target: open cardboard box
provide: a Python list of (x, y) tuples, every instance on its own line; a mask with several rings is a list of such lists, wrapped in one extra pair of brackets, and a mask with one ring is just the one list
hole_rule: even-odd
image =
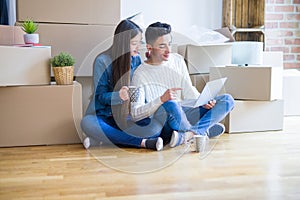
[(185, 59), (188, 68), (189, 74), (209, 73), (209, 68), (211, 67), (225, 65), (230, 65), (232, 62), (232, 43), (234, 39), (230, 32), (228, 28), (224, 28), (215, 30), (223, 35), (229, 39), (228, 42), (222, 43), (198, 44), (194, 43), (183, 45), (178, 46), (178, 53), (182, 55)]

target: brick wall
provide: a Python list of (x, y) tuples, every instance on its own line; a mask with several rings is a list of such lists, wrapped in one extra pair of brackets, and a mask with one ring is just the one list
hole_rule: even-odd
[(300, 69), (300, 0), (266, 0), (265, 16), (266, 46), (266, 51), (283, 51), (284, 57), (284, 68), (296, 68)]

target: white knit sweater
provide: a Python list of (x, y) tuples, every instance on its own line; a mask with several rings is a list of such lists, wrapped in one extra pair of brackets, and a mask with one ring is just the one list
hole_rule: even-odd
[(168, 61), (164, 61), (161, 65), (150, 65), (146, 63), (142, 63), (137, 69), (134, 74), (132, 81), (132, 85), (138, 86), (140, 90), (140, 94), (137, 102), (131, 103), (131, 115), (133, 120), (137, 121), (143, 119), (143, 118), (152, 116), (155, 112), (162, 104), (160, 98), (164, 93), (167, 89), (174, 88), (183, 88), (177, 91), (177, 100), (181, 101), (185, 99), (195, 99), (199, 96), (199, 92), (197, 90), (192, 84), (191, 80), (188, 73), (186, 65), (182, 57), (178, 54), (170, 54)]

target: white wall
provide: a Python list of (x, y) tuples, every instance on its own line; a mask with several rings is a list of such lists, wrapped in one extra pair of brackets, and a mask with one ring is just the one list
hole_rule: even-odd
[(145, 24), (147, 26), (152, 23), (158, 21), (165, 22), (171, 24), (174, 31), (181, 33), (184, 33), (187, 28), (195, 25), (201, 27), (212, 29), (220, 28), (222, 24), (222, 0), (150, 0), (123, 0), (121, 7), (121, 17), (126, 18), (140, 12), (142, 12)]

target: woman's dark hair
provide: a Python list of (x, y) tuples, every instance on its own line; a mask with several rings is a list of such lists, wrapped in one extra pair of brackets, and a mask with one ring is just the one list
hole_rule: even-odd
[(131, 56), (130, 53), (130, 40), (140, 33), (142, 33), (142, 30), (138, 25), (131, 21), (127, 19), (121, 21), (116, 28), (115, 31), (113, 39), (113, 43), (111, 47), (112, 59), (112, 73), (113, 83), (115, 90), (118, 90), (123, 86), (129, 85), (130, 79)]
[(159, 22), (155, 22), (147, 27), (145, 34), (146, 43), (148, 44), (152, 44), (156, 41), (158, 37), (171, 33), (171, 26), (168, 24)]
[[(138, 25), (131, 21), (126, 19), (119, 23), (115, 30), (112, 47), (111, 45), (110, 49), (112, 62), (112, 78), (114, 89), (114, 91), (119, 91), (122, 86), (129, 86), (130, 84), (131, 57), (130, 48), (130, 40), (136, 36), (140, 33), (142, 33), (142, 29)], [(128, 100), (119, 105), (112, 106), (112, 110), (114, 118), (120, 129), (125, 129), (128, 125), (126, 120), (129, 113), (129, 108), (130, 104)]]

